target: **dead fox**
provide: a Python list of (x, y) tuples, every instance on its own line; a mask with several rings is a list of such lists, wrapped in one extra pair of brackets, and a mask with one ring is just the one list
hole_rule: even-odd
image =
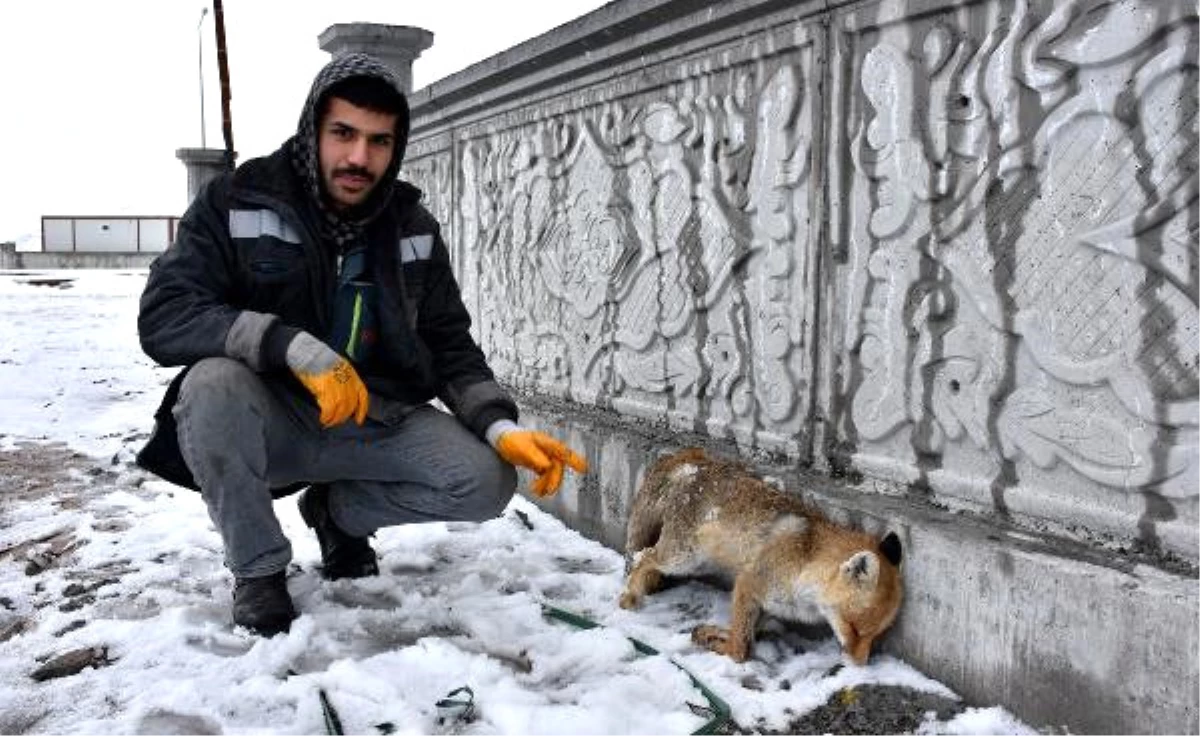
[(732, 621), (729, 629), (701, 624), (692, 631), (692, 641), (740, 662), (750, 656), (757, 619), (762, 611), (782, 619), (810, 623), (828, 622), (850, 660), (859, 665), (867, 660), (873, 641), (892, 624), (902, 600), (901, 543), (893, 532), (881, 539), (836, 525), (795, 497), (775, 489), (738, 464), (711, 458), (693, 447), (659, 459), (650, 468), (632, 504), (627, 530), (627, 552), (634, 560), (619, 605), (630, 610), (661, 586), (662, 576), (724, 575), (733, 579)]

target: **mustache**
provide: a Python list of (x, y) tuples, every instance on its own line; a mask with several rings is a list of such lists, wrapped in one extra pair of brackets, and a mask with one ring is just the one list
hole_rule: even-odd
[(376, 178), (368, 169), (361, 167), (351, 166), (336, 169), (332, 172), (334, 178), (344, 175), (356, 176), (365, 178), (369, 181), (373, 182)]

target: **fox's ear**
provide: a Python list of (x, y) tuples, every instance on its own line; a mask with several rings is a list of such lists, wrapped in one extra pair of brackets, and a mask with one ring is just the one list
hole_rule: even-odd
[(879, 550), (886, 560), (898, 567), (902, 559), (902, 548), (901, 543), (897, 535), (893, 532), (889, 532), (880, 543)]
[(861, 587), (873, 588), (877, 581), (879, 570), (879, 558), (871, 551), (861, 551), (849, 558), (841, 567), (841, 572), (848, 582)]

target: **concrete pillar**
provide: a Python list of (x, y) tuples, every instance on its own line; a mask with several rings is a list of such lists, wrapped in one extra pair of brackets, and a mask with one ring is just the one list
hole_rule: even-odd
[(20, 257), (17, 252), (15, 243), (11, 242), (0, 243), (0, 269), (15, 269), (20, 267)]
[(188, 206), (192, 202), (206, 184), (226, 170), (226, 153), (224, 149), (202, 148), (181, 148), (176, 150), (176, 155), (184, 164), (187, 170), (188, 184)]
[(412, 91), (412, 64), (424, 50), (430, 48), (433, 42), (433, 33), (424, 29), (408, 26), (398, 26), (369, 23), (334, 24), (318, 36), (320, 48), (329, 53), (335, 58), (353, 52), (367, 53), (389, 67), (398, 78), (406, 95)]

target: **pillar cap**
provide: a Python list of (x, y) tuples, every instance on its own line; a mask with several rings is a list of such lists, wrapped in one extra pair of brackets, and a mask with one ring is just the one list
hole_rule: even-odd
[(221, 164), (225, 162), (226, 157), (226, 153), (225, 149), (208, 148), (180, 148), (176, 150), (176, 157), (185, 163), (216, 164)]
[(369, 54), (376, 53), (391, 55), (400, 52), (412, 53), (413, 58), (432, 46), (434, 36), (432, 32), (418, 27), (389, 25), (372, 23), (343, 23), (332, 25), (319, 35), (318, 40), (321, 49), (335, 56), (350, 51), (361, 51)]

